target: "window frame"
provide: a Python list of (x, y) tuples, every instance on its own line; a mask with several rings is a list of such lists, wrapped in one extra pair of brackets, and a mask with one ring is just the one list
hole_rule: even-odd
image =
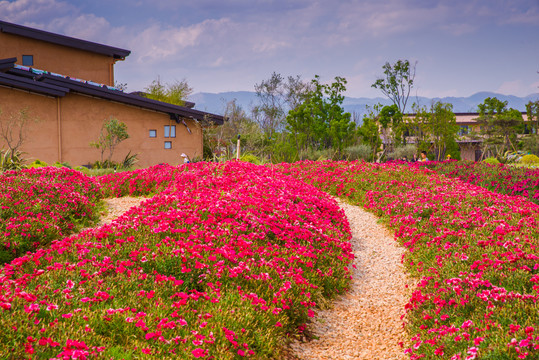
[[(155, 129), (149, 129), (149, 138), (157, 138), (157, 130)], [(152, 135), (153, 133), (153, 137)]]
[[(164, 144), (164, 149), (167, 150), (171, 150), (172, 148), (172, 141), (165, 141)], [(168, 144), (168, 148), (167, 146)]]
[[(34, 56), (32, 55), (22, 55), (22, 65), (25, 66), (34, 66)], [(31, 64), (29, 64), (27, 60), (31, 60)]]

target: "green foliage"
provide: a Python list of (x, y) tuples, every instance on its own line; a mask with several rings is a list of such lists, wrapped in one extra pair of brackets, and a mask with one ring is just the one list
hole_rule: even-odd
[(368, 146), (371, 150), (371, 154), (367, 160), (374, 161), (376, 156), (382, 142), (380, 135), (380, 127), (377, 120), (380, 104), (374, 106), (370, 111), (368, 115), (364, 116), (362, 124), (358, 131), (363, 144)]
[(524, 124), (521, 112), (511, 108), (507, 109), (507, 101), (501, 101), (494, 97), (492, 98), (488, 97), (483, 103), (478, 105), (478, 111), (480, 115), (476, 121), (481, 125), (482, 129), (481, 133), (484, 137), (483, 144), (483, 153), (490, 152), (501, 161), (504, 154), (508, 150), (517, 151), (516, 145), (517, 135), (523, 132)]
[(392, 64), (387, 61), (383, 67), (384, 71), (384, 77), (378, 79), (370, 86), (378, 89), (396, 105), (399, 111), (404, 114), (411, 89), (414, 84), (416, 63), (412, 66), (408, 60), (399, 60)]
[(302, 81), (300, 76), (290, 76), (286, 79), (280, 74), (273, 72), (270, 78), (254, 86), (259, 103), (253, 109), (253, 119), (260, 127), (265, 136), (270, 139), (274, 137), (275, 133), (284, 130), (286, 113), (288, 110), (297, 108), (306, 98), (311, 89), (309, 84)]
[(149, 86), (145, 88), (146, 93), (142, 93), (141, 95), (147, 98), (172, 104), (181, 106), (185, 106), (185, 101), (188, 97), (193, 91), (186, 81), (187, 80), (177, 81), (171, 84), (162, 84), (159, 78), (153, 81)]
[(112, 162), (113, 153), (117, 145), (123, 141), (129, 138), (129, 134), (127, 132), (127, 128), (126, 124), (111, 116), (108, 121), (103, 124), (98, 140), (94, 142), (90, 143), (90, 146), (98, 149), (101, 151), (101, 163), (104, 163), (104, 154), (107, 149), (109, 153), (106, 161), (110, 163)]
[(47, 163), (38, 159), (37, 159), (31, 163), (26, 167), (30, 168), (36, 168), (47, 167), (48, 165)]
[(24, 160), (21, 152), (17, 150), (13, 151), (11, 150), (0, 150), (0, 171), (15, 170), (19, 170), (24, 168)]
[(286, 119), (287, 123), (286, 128), (292, 136), (294, 144), (298, 154), (305, 153), (309, 148), (315, 150), (322, 150), (331, 148), (341, 154), (344, 148), (352, 144), (355, 137), (355, 123), (351, 121), (351, 117), (350, 113), (345, 112), (341, 105), (345, 96), (341, 94), (346, 90), (346, 79), (340, 77), (336, 77), (334, 82), (330, 85), (320, 83), (320, 79), (318, 75), (312, 81), (313, 90), (308, 95), (307, 99), (295, 109), (291, 109)]
[(60, 163), (60, 161), (59, 163), (58, 161), (53, 164), (54, 167), (62, 168), (60, 167), (65, 167), (70, 169), (72, 168), (69, 163), (65, 162)]
[(226, 121), (223, 125), (210, 127), (203, 129), (204, 155), (204, 159), (208, 161), (213, 161), (217, 160), (224, 161), (234, 159), (237, 146), (238, 135), (240, 135), (240, 140), (241, 152), (247, 153), (251, 153), (256, 156), (263, 157), (268, 148), (268, 142), (257, 123), (250, 119), (241, 106), (236, 103), (236, 98), (226, 104), (225, 117)]
[(500, 162), (497, 158), (491, 157), (487, 158), (482, 161), (484, 162), (491, 165), (500, 164)]
[(371, 160), (373, 152), (371, 147), (369, 145), (363, 144), (358, 144), (360, 145), (356, 145), (350, 146), (344, 149), (344, 153), (348, 161), (349, 160), (363, 160), (367, 161)]
[(530, 134), (523, 139), (522, 140), (522, 149), (527, 152), (537, 155), (539, 155), (539, 135), (537, 134)]
[(445, 159), (446, 154), (450, 154), (452, 158), (461, 158), (456, 141), (456, 137), (460, 127), (456, 124), (456, 118), (452, 110), (452, 104), (439, 102), (434, 102), (428, 111), (426, 108), (416, 108), (416, 115), (409, 125), (411, 132), (416, 138), (419, 145), (418, 151), (427, 151), (432, 153), (431, 160), (441, 161)]
[(390, 157), (395, 160), (402, 160), (405, 156), (407, 160), (412, 160), (414, 155), (418, 154), (417, 148), (415, 144), (406, 144), (408, 145), (398, 147), (394, 149), (394, 151), (388, 154), (388, 157)]
[(533, 154), (527, 154), (529, 155), (525, 155), (520, 159), (520, 163), (527, 164), (539, 164), (539, 157)]
[(246, 153), (242, 155), (241, 154), (240, 160), (246, 162), (247, 162), (258, 165), (262, 163), (261, 162), (259, 158), (252, 154)]

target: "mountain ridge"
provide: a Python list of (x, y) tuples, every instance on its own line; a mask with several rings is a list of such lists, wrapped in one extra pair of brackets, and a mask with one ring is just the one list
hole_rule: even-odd
[[(453, 112), (458, 113), (477, 112), (477, 105), (481, 103), (488, 97), (495, 97), (500, 100), (508, 102), (508, 107), (522, 111), (526, 111), (526, 104), (530, 101), (535, 101), (539, 100), (539, 92), (522, 97), (511, 95), (506, 95), (493, 92), (481, 91), (466, 97), (437, 97), (433, 98), (421, 97), (410, 97), (408, 103), (407, 109), (411, 112), (411, 104), (417, 103), (421, 106), (426, 106), (430, 105), (432, 101), (440, 101), (453, 104)], [(255, 92), (247, 91), (232, 91), (228, 92), (215, 93), (199, 92), (191, 95), (188, 100), (195, 103), (195, 109), (217, 114), (223, 115), (226, 108), (226, 103), (235, 99), (237, 104), (240, 105), (248, 114), (258, 102)], [(343, 102), (343, 106), (344, 110), (351, 113), (356, 112), (361, 116), (368, 113), (366, 106), (372, 106), (378, 103), (385, 105), (389, 105), (392, 103), (389, 99), (381, 97), (372, 98), (362, 97), (346, 97)]]

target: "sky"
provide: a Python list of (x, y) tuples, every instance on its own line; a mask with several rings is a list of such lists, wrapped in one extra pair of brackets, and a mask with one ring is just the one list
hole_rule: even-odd
[(337, 75), (348, 81), (345, 95), (351, 97), (375, 97), (384, 95), (371, 86), (383, 73), (383, 65), (401, 59), (416, 64), (416, 76), (412, 96), (437, 97), (465, 97), (481, 91), (490, 91), (508, 95), (525, 96), (539, 92), (539, 0), (214, 0), (0, 0), (0, 20), (131, 50), (129, 57), (115, 65), (116, 82), (127, 84), (127, 91), (142, 90), (158, 78), (164, 83), (186, 80), (195, 92), (254, 91), (254, 86), (277, 72), (285, 77), (298, 75), (308, 82), (318, 74), (323, 82), (331, 83)]

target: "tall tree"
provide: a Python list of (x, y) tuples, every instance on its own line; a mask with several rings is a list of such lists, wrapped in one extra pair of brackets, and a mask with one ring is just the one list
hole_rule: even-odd
[(496, 158), (503, 159), (504, 151), (511, 150), (516, 151), (516, 144), (517, 134), (523, 132), (524, 123), (521, 112), (511, 108), (507, 108), (507, 101), (502, 101), (493, 96), (493, 98), (487, 97), (483, 103), (478, 105), (478, 109), (479, 117), (476, 119), (482, 128), (481, 134), (484, 136), (484, 143), (483, 156), (486, 151), (491, 151)]
[(455, 143), (459, 127), (456, 122), (456, 117), (452, 110), (453, 109), (453, 105), (449, 103), (443, 103), (439, 101), (431, 105), (430, 113), (424, 127), (425, 131), (430, 137), (432, 144), (434, 155), (436, 161), (442, 161), (445, 157), (447, 149)]
[(275, 133), (283, 130), (285, 126), (285, 119), (287, 111), (294, 109), (302, 103), (310, 89), (310, 85), (302, 81), (300, 76), (290, 76), (286, 79), (280, 74), (273, 72), (270, 78), (254, 85), (259, 104), (253, 108), (253, 115), (256, 120), (267, 137), (271, 139)]
[(371, 150), (371, 161), (376, 161), (376, 155), (382, 143), (380, 136), (380, 125), (378, 121), (379, 117), (379, 110), (380, 104), (376, 104), (374, 108), (370, 110), (368, 114), (363, 117), (362, 125), (358, 129), (358, 133), (362, 139), (362, 143), (368, 146)]
[(399, 60), (392, 64), (387, 61), (383, 67), (384, 71), (384, 76), (377, 79), (371, 86), (378, 89), (394, 103), (397, 106), (399, 111), (404, 115), (406, 108), (410, 92), (414, 84), (417, 63), (411, 65), (409, 60)]
[(339, 153), (353, 141), (355, 133), (355, 124), (351, 119), (351, 114), (343, 110), (342, 105), (344, 98), (342, 94), (346, 89), (346, 79), (341, 77), (335, 77), (335, 81), (331, 84), (322, 84), (318, 75), (311, 81), (312, 89), (303, 103), (296, 108), (289, 111), (287, 118), (287, 124), (286, 128), (293, 136), (298, 153), (308, 149), (319, 150), (331, 148), (335, 150)]

